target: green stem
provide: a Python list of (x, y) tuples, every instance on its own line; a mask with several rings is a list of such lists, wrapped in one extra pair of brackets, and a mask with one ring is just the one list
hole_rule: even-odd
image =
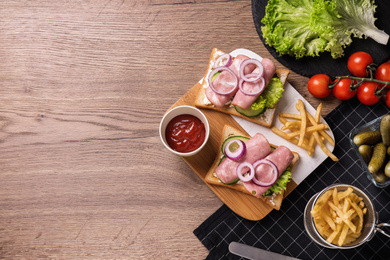
[[(381, 95), (382, 91), (389, 85), (390, 85), (390, 82), (378, 80), (373, 78), (372, 75), (370, 78), (366, 78), (358, 77), (348, 75), (346, 76), (336, 76), (335, 78), (337, 79), (334, 83), (329, 85), (330, 90), (331, 89), (335, 87), (338, 83), (340, 80), (345, 78), (348, 79), (352, 79), (351, 85), (350, 87), (352, 91), (357, 90), (357, 89), (362, 83), (367, 82), (373, 82), (378, 83), (378, 86), (377, 91), (374, 93), (377, 95)], [(383, 84), (383, 86), (382, 87), (378, 87), (380, 86), (379, 84)], [(354, 84), (354, 80), (358, 81)]]

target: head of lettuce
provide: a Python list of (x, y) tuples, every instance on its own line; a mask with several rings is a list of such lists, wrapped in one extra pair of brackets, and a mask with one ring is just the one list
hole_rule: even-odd
[(343, 56), (345, 47), (351, 44), (352, 40), (352, 36), (361, 38), (365, 37), (369, 37), (381, 44), (387, 45), (389, 35), (383, 31), (378, 29), (374, 24), (376, 19), (374, 16), (376, 7), (373, 0), (269, 0), (265, 11), (265, 15), (261, 21), (264, 25), (261, 29), (267, 44), (275, 48), (280, 55), (287, 55), (294, 56), (298, 59), (307, 56), (317, 56), (326, 51), (330, 52), (332, 57), (336, 59)]

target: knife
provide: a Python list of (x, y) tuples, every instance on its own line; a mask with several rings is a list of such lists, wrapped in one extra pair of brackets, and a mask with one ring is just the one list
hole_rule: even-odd
[(231, 242), (229, 245), (229, 251), (234, 254), (243, 257), (254, 260), (298, 260), (300, 259), (296, 258), (279, 254), (265, 250), (247, 245), (236, 242)]

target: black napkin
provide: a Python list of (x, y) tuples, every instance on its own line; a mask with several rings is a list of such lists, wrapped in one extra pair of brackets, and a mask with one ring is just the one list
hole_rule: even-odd
[[(285, 255), (296, 257), (302, 259), (374, 259), (390, 259), (390, 239), (384, 235), (377, 232), (372, 240), (357, 248), (345, 250), (329, 249), (321, 247), (311, 240), (305, 230), (303, 220), (303, 212), (308, 200), (315, 194), (324, 188), (335, 183), (344, 183), (353, 185), (365, 191), (373, 201), (379, 217), (379, 223), (390, 222), (390, 185), (386, 188), (378, 188), (372, 184), (362, 170), (355, 153), (352, 149), (348, 137), (351, 130), (355, 127), (368, 122), (390, 112), (388, 108), (381, 102), (373, 106), (367, 106), (360, 104), (358, 100), (356, 98), (342, 103), (325, 118), (334, 134), (336, 142), (334, 153), (341, 160), (334, 162), (328, 158), (301, 183), (295, 190), (291, 192), (283, 202), (280, 211), (274, 210), (260, 221), (251, 221), (244, 219), (233, 212), (225, 205), (220, 208), (193, 232), (210, 252), (206, 259), (239, 259), (241, 258), (228, 252), (228, 246), (230, 242), (235, 241)], [(390, 228), (387, 228), (386, 232), (390, 233)]]

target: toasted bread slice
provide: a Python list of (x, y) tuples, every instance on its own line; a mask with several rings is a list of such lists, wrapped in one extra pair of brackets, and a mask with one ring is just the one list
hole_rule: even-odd
[[(204, 77), (200, 85), (201, 85), (198, 92), (194, 105), (199, 108), (203, 108), (216, 110), (221, 112), (240, 117), (244, 118), (247, 120), (269, 128), (271, 127), (273, 119), (275, 114), (276, 106), (271, 109), (267, 109), (264, 113), (254, 117), (249, 117), (242, 114), (236, 111), (234, 107), (230, 105), (226, 105), (221, 108), (215, 106), (208, 100), (206, 96), (205, 91), (208, 86), (207, 78), (210, 72), (212, 71), (214, 62), (221, 55), (225, 53), (215, 47), (212, 51), (207, 69)], [(276, 74), (282, 82), (283, 86), (284, 85), (290, 72), (288, 69), (276, 69)]]
[[(248, 135), (229, 125), (225, 125), (223, 129), (219, 150), (215, 159), (211, 167), (205, 177), (205, 181), (210, 184), (224, 186), (248, 194), (252, 194), (239, 182), (235, 184), (226, 185), (219, 181), (215, 174), (215, 170), (219, 164), (221, 159), (223, 156), (222, 150), (222, 145), (225, 140), (229, 137), (234, 136), (240, 136), (249, 137)], [(281, 206), (284, 195), (284, 190), (279, 194), (271, 196), (263, 196), (259, 198), (263, 200), (272, 207), (277, 210), (279, 210)], [(299, 158), (299, 153), (293, 152), (294, 157), (291, 163), (293, 169)], [(277, 148), (276, 145), (271, 144), (272, 147)]]

